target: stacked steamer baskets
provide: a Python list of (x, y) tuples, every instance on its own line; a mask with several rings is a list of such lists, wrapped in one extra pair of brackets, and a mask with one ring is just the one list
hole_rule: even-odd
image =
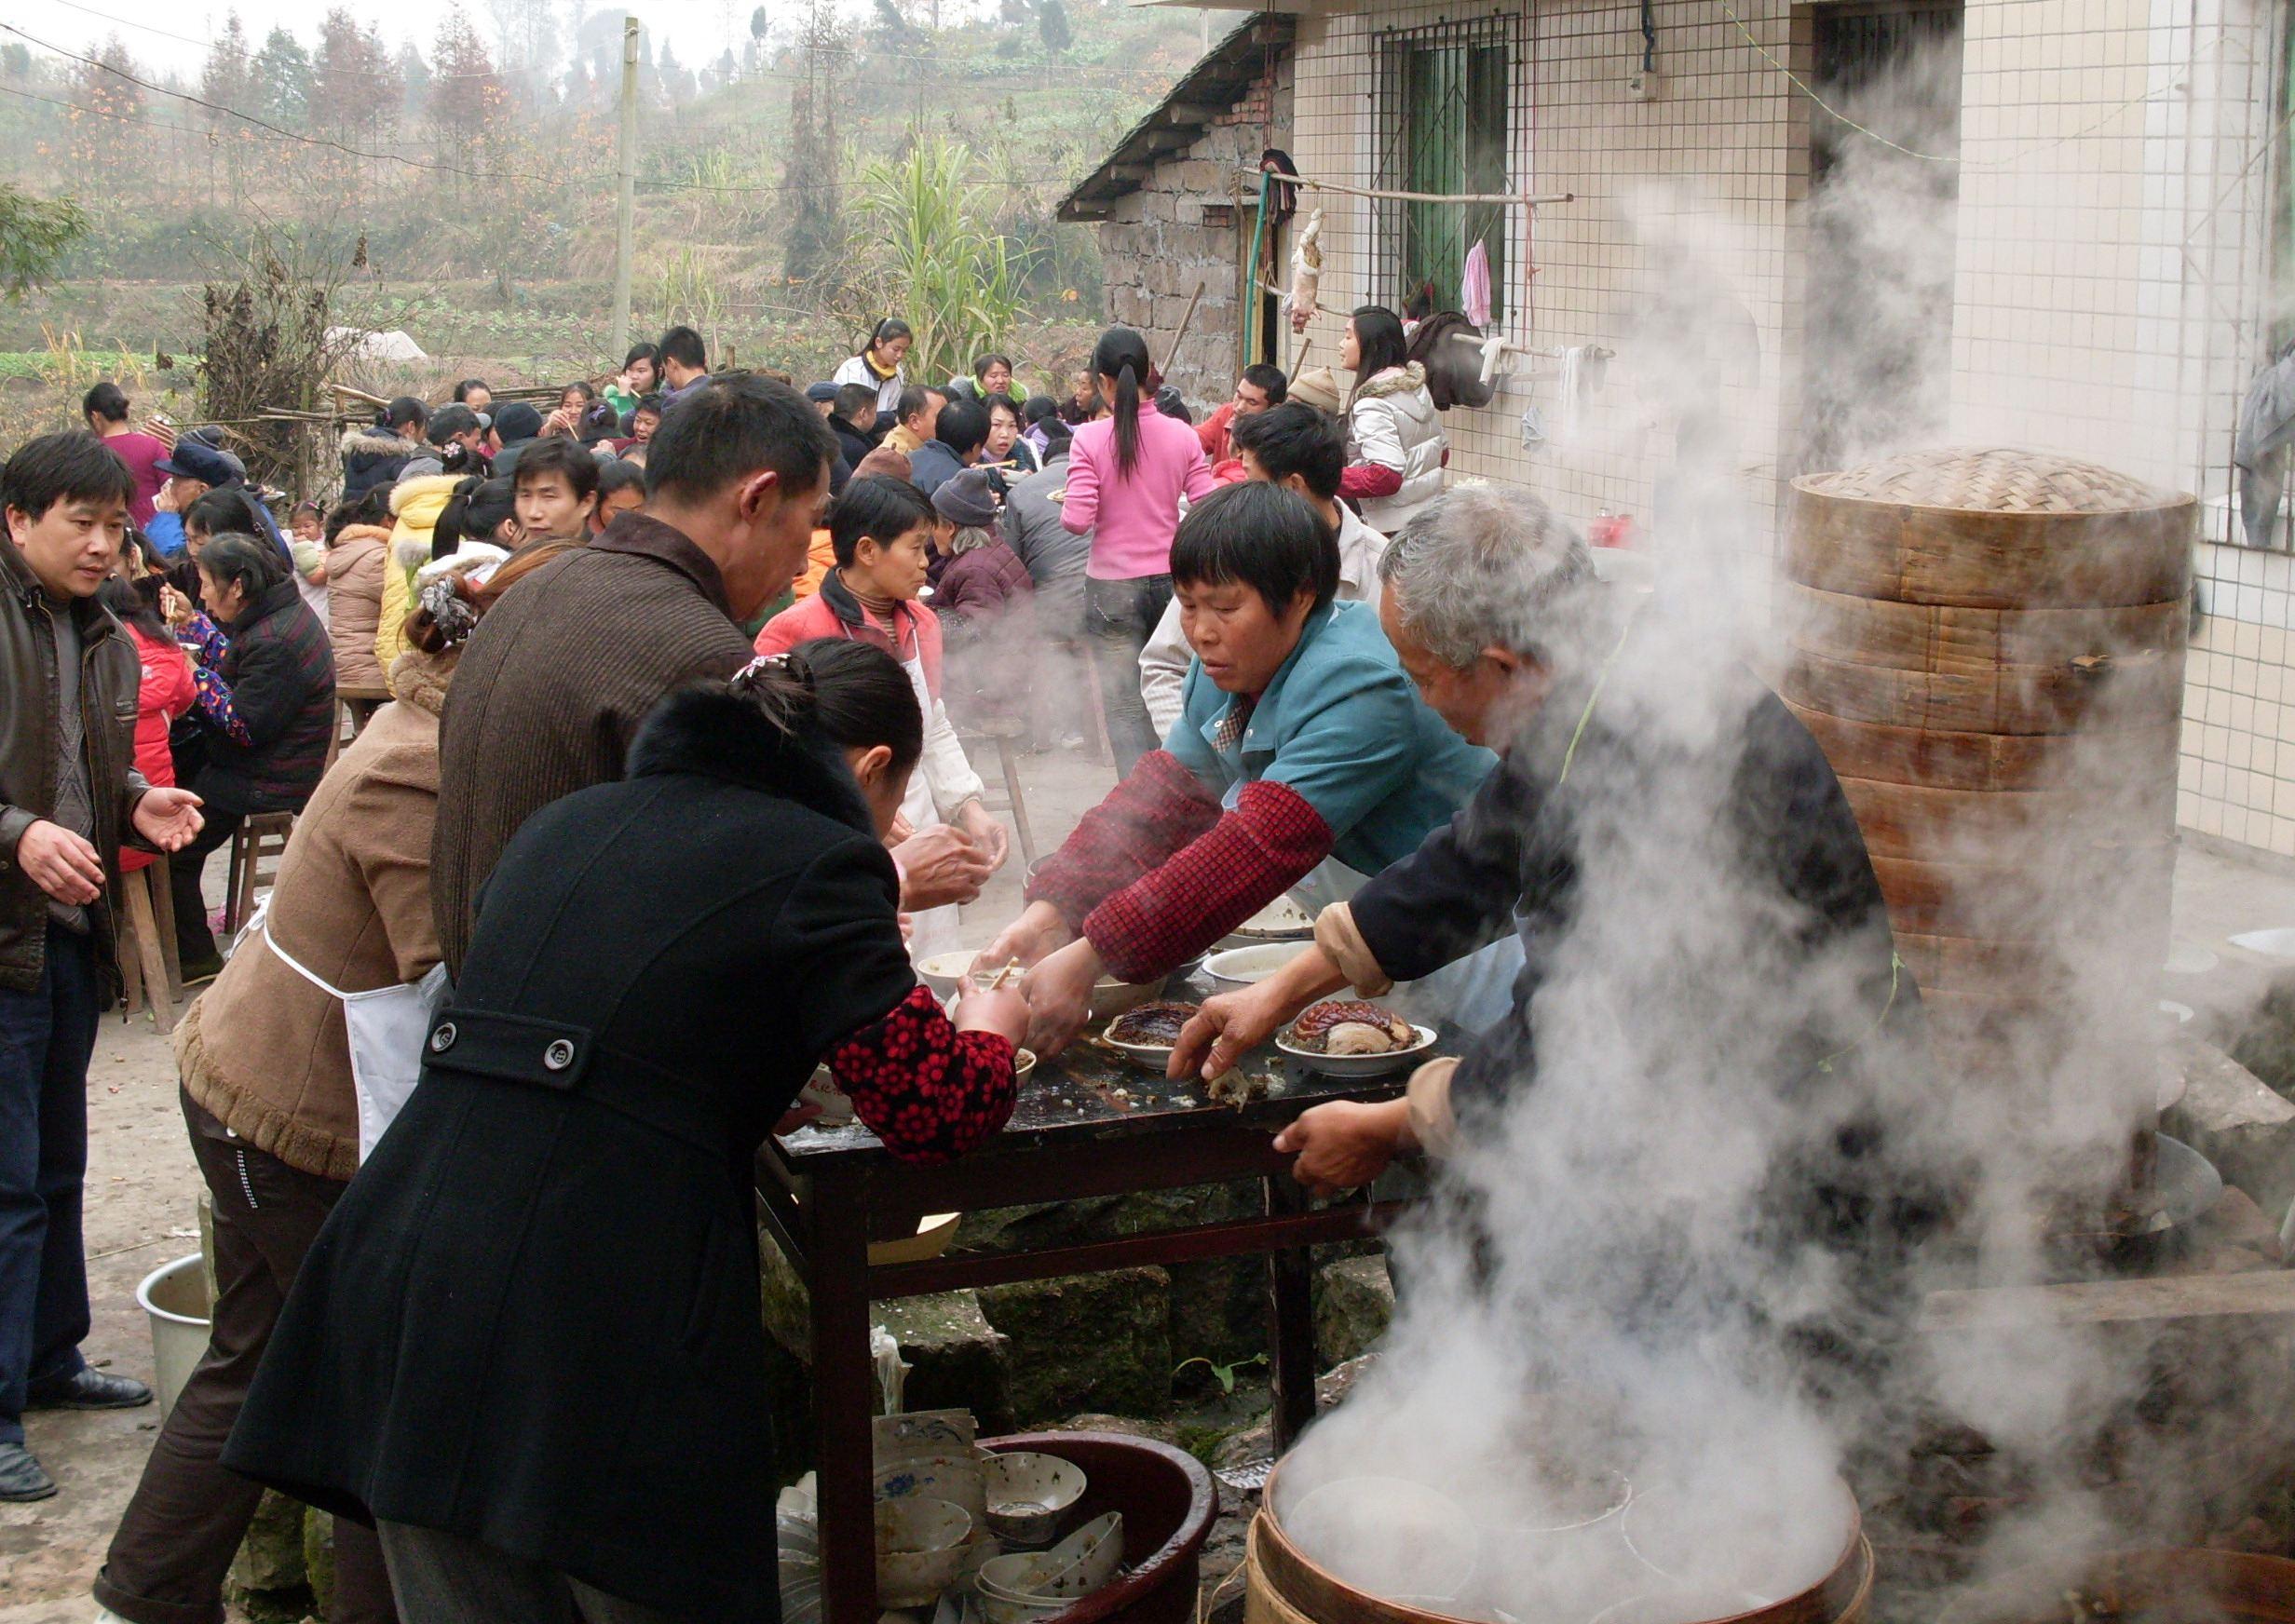
[[(1976, 1111), (1961, 1120), (1974, 1131), (2023, 1133), (2044, 1164), (2044, 1191), (2091, 1212), (2149, 1184), (2157, 1095), (2152, 1012), (2168, 940), (2180, 724), (2196, 503), (2098, 467), (2047, 454), (2008, 450), (1935, 449), (1795, 480), (1782, 566), (1792, 655), (1779, 691), (1823, 747), (1854, 806), (1887, 900), (1900, 958), (1920, 989), (1942, 1091)], [(2091, 1144), (2072, 1149), (2082, 1124), (2103, 1125)]]

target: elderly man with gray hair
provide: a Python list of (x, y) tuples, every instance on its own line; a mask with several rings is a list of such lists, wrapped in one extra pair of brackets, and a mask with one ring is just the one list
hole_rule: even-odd
[[(1499, 751), (1501, 760), (1467, 806), (1406, 858), (1319, 916), (1314, 946), (1269, 981), (1205, 1003), (1175, 1048), (1171, 1075), (1218, 1075), (1313, 1001), (1349, 985), (1373, 998), (1515, 932), (1526, 954), (1507, 1015), (1456, 1058), (1422, 1066), (1404, 1099), (1383, 1103), (1331, 1103), (1307, 1112), (1275, 1140), (1304, 1185), (1324, 1193), (1370, 1184), (1397, 1153), (1419, 1148), (1437, 1157), (1483, 1135), (1513, 1093), (1536, 1080), (1533, 1003), (1577, 926), (1585, 860), (1658, 797), (1712, 794), (1715, 866), (1750, 882), (1726, 890), (1728, 964), (1669, 964), (1691, 996), (1730, 983), (1738, 962), (1774, 964), (1788, 986), (1797, 977), (1849, 991), (1769, 1021), (1759, 1043), (1716, 1039), (1713, 1062), (1797, 1090), (1820, 1058), (1825, 1071), (1918, 1015), (1918, 994), (1897, 966), (1883, 900), (1853, 812), (1817, 743), (1772, 693), (1726, 660), (1701, 702), (1743, 725), (1652, 731), (1645, 707), (1673, 666), (1682, 631), (1657, 613), (1634, 614), (1598, 579), (1586, 543), (1538, 498), (1522, 490), (1478, 483), (1453, 488), (1406, 525), (1381, 561), (1381, 624), (1427, 705), (1465, 738)], [(1652, 880), (1648, 896), (1607, 883), (1600, 903), (1645, 916), (1668, 905)]]

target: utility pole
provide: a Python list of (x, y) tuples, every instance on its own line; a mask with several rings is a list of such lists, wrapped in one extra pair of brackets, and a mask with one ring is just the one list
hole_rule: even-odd
[(634, 223), (634, 180), (637, 136), (637, 97), (641, 23), (634, 15), (626, 15), (624, 23), (618, 150), (618, 176), (612, 355), (626, 355), (630, 346)]

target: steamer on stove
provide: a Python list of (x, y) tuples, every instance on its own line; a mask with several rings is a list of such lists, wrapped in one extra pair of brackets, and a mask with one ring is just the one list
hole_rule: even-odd
[[(1855, 810), (1881, 884), (1904, 964), (1921, 989), (1943, 1089), (1980, 1088), (2007, 1105), (2000, 1119), (2044, 1132), (2045, 1119), (2122, 1122), (2135, 1137), (2134, 1184), (2147, 1184), (2154, 1098), (2150, 1019), (2168, 934), (2177, 757), (2196, 503), (2089, 465), (2022, 451), (1944, 449), (1794, 480), (1781, 594), (1794, 651), (1779, 692), (1825, 749)], [(2061, 1187), (2078, 1200), (2110, 1199), (2119, 1168), (2065, 1167)], [(2079, 1099), (2045, 1096), (2048, 1077), (2079, 1079)]]

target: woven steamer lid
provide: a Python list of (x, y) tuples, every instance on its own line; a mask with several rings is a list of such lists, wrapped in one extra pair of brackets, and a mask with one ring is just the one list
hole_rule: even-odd
[(1942, 447), (1902, 453), (1853, 469), (1808, 475), (1795, 483), (1813, 494), (1952, 509), (2010, 513), (2098, 514), (2166, 508), (2186, 499), (2112, 470), (2051, 453), (2003, 448)]

